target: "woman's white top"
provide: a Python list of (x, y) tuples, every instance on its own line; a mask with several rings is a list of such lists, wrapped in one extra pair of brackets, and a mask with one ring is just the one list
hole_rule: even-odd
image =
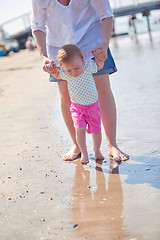
[[(64, 6), (57, 0), (32, 0), (32, 10), (33, 14), (32, 21), (32, 33), (36, 30), (40, 30), (46, 34), (47, 38), (46, 38), (48, 49), (49, 57), (54, 58), (57, 52), (58, 48), (65, 44), (77, 44), (80, 48), (85, 48), (84, 51), (81, 49), (83, 54), (84, 54), (85, 49), (90, 51), (96, 46), (100, 44), (102, 40), (102, 36), (100, 22), (104, 18), (113, 16), (113, 12), (110, 5), (109, 0), (70, 0), (69, 6)], [(88, 48), (89, 44), (90, 45), (89, 50)], [(87, 38), (85, 37), (87, 33)], [(93, 42), (91, 45), (91, 40)], [(53, 49), (49, 47), (54, 47)]]
[(68, 84), (68, 91), (72, 102), (83, 105), (89, 105), (95, 103), (98, 99), (98, 94), (93, 77), (92, 73), (96, 73), (97, 71), (97, 66), (94, 60), (88, 59), (89, 60), (85, 61), (84, 66), (83, 73), (76, 77), (71, 77), (67, 75), (63, 67), (60, 68), (60, 75), (61, 79), (66, 80), (67, 80)]

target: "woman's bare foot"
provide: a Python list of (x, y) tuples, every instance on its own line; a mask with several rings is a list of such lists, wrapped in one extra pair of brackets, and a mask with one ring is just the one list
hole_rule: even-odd
[(118, 147), (118, 146), (109, 145), (108, 148), (108, 154), (110, 159), (114, 159), (116, 161), (127, 161), (129, 158), (129, 156), (121, 151)]
[(89, 163), (88, 154), (83, 154), (82, 152), (81, 157), (81, 162), (82, 164), (86, 164)]
[(66, 153), (66, 154), (62, 156), (62, 160), (67, 161), (72, 161), (80, 157), (81, 153), (79, 147), (75, 145), (74, 144), (70, 151)]
[(96, 152), (95, 153), (95, 159), (98, 160), (104, 160), (104, 156), (102, 154), (100, 150)]

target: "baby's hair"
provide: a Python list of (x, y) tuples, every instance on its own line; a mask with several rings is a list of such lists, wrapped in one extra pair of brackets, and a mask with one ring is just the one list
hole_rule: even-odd
[(80, 50), (76, 45), (72, 44), (67, 44), (63, 46), (58, 50), (57, 59), (58, 60), (60, 64), (65, 63), (71, 60), (73, 60), (71, 59), (75, 56), (78, 56), (82, 58), (83, 60), (83, 56)]

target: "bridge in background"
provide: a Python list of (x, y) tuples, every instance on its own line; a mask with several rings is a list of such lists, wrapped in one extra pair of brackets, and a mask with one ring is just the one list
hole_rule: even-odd
[[(133, 24), (136, 32), (135, 24), (134, 23), (135, 15), (142, 12), (143, 16), (146, 16), (148, 25), (148, 30), (150, 31), (149, 15), (151, 11), (160, 9), (160, 1), (156, 0), (154, 1), (148, 0), (129, 0), (131, 1), (125, 0), (110, 0), (112, 6), (114, 11), (114, 14), (115, 18), (129, 15), (133, 21)], [(31, 13), (27, 13), (23, 15), (10, 20), (0, 25), (0, 38), (3, 39), (15, 39), (19, 42), (20, 48), (21, 49), (25, 47), (24, 43), (26, 42), (27, 37), (31, 35), (31, 30), (30, 26), (31, 22)], [(16, 24), (16, 21), (18, 24), (18, 21), (21, 22), (21, 30), (11, 34), (12, 35), (8, 35), (4, 32), (7, 32), (7, 27), (13, 25), (15, 28)]]
[(124, 6), (117, 8), (114, 9), (114, 16), (117, 17), (125, 16), (129, 15), (132, 16), (138, 13), (146, 14), (144, 13), (149, 12), (153, 10), (157, 10), (160, 9), (160, 1), (153, 1), (151, 2), (140, 3), (135, 5)]

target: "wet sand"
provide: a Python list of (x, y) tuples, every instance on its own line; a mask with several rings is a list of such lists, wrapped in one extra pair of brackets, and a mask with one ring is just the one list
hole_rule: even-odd
[(69, 239), (110, 240), (116, 239), (137, 240), (160, 240), (160, 151), (159, 147), (160, 139), (160, 117), (159, 101), (160, 80), (159, 62), (160, 58), (158, 53), (160, 44), (159, 35), (154, 34), (152, 43), (145, 35), (140, 35), (138, 45), (133, 39), (127, 38), (113, 39), (111, 43), (112, 52), (116, 60), (119, 72), (111, 76), (111, 83), (116, 101), (118, 113), (118, 121), (117, 138), (119, 146), (131, 156), (130, 160), (119, 165), (115, 162), (108, 159), (106, 141), (103, 133), (102, 151), (105, 156), (104, 162), (96, 162), (93, 153), (91, 136), (87, 134), (87, 139), (90, 163), (85, 166), (81, 164), (79, 159), (71, 163), (63, 162), (60, 157), (71, 147), (71, 141), (63, 121), (60, 110), (58, 92), (56, 84), (49, 83), (47, 74), (43, 73), (40, 68), (40, 61), (37, 51), (33, 52), (23, 51), (0, 59), (0, 123), (1, 140), (0, 151), (0, 207), (0, 240), (27, 240), (31, 239), (38, 240)]

